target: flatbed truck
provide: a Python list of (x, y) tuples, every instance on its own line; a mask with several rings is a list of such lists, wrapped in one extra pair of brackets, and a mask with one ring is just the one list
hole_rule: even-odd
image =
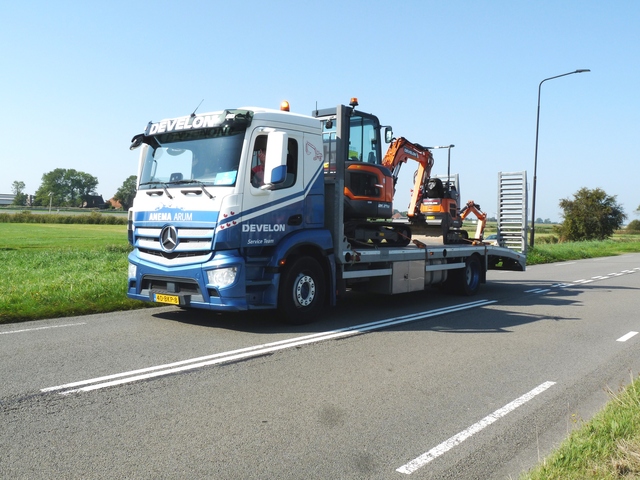
[[(247, 107), (149, 122), (144, 132), (133, 137), (131, 149), (141, 147), (137, 191), (129, 216), (128, 237), (133, 249), (129, 256), (127, 296), (135, 300), (222, 312), (277, 309), (284, 322), (297, 324), (311, 322), (349, 290), (392, 295), (440, 286), (467, 295), (474, 295), (490, 269), (525, 270), (526, 252), (479, 242), (447, 245), (416, 240), (402, 246), (383, 242), (359, 241), (345, 234), (345, 165), (354, 161), (379, 163), (382, 158), (383, 128), (376, 116), (341, 103), (334, 108), (313, 111), (309, 116), (276, 109)], [(382, 204), (369, 206), (372, 210), (390, 208)]]

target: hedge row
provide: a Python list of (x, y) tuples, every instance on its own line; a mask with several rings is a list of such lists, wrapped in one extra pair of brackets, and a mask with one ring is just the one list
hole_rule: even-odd
[(44, 223), (67, 224), (94, 224), (117, 225), (127, 225), (127, 218), (110, 215), (103, 215), (95, 211), (88, 214), (67, 215), (55, 214), (34, 214), (29, 211), (24, 211), (17, 213), (0, 213), (0, 223)]

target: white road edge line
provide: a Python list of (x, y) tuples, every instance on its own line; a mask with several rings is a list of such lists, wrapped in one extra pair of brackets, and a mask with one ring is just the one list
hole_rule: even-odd
[(266, 354), (285, 349), (336, 338), (351, 336), (374, 330), (388, 327), (448, 313), (485, 306), (497, 302), (488, 300), (480, 300), (464, 304), (411, 314), (325, 332), (234, 350), (157, 366), (140, 369), (41, 389), (43, 393), (61, 390), (60, 394), (65, 394), (90, 391), (108, 387), (147, 379), (202, 367), (245, 359)]
[(35, 331), (42, 330), (57, 328), (77, 326), (86, 325), (86, 322), (82, 323), (70, 324), (56, 325), (43, 327), (39, 327), (26, 329), (16, 330), (4, 332), (0, 332), (0, 335), (20, 333)]
[(639, 333), (640, 332), (631, 331), (625, 335), (621, 337), (616, 340), (618, 342), (625, 342)]
[(465, 430), (455, 435), (439, 445), (413, 460), (397, 469), (398, 473), (410, 474), (419, 469), (431, 461), (445, 453), (451, 449), (506, 415), (543, 392), (555, 384), (557, 382), (547, 381), (525, 394), (489, 415)]

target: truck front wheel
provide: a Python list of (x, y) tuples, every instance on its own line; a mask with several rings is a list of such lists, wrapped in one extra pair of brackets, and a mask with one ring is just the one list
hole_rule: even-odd
[(290, 324), (304, 324), (312, 322), (317, 319), (324, 307), (325, 291), (325, 280), (323, 271), (318, 261), (311, 257), (300, 257), (287, 266), (281, 277), (279, 292), (278, 308), (282, 316), (283, 321)]

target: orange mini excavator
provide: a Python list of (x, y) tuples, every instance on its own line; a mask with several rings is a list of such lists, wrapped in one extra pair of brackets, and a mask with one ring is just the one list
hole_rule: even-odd
[[(412, 233), (426, 235), (443, 236), (443, 243), (455, 243), (468, 240), (469, 234), (461, 229), (463, 221), (471, 212), (479, 219), (475, 240), (482, 241), (486, 215), (473, 200), (460, 208), (459, 193), (449, 174), (444, 183), (440, 178), (430, 176), (434, 161), (431, 149), (436, 147), (426, 147), (402, 137), (392, 139), (389, 147), (380, 165), (360, 162), (347, 162), (347, 175), (345, 179), (345, 214), (352, 217), (356, 216), (374, 219), (389, 219), (392, 213), (391, 205), (401, 167), (408, 160), (416, 161), (419, 165), (414, 175), (414, 184), (407, 215), (409, 219), (409, 230), (399, 224), (385, 225), (382, 237), (386, 234), (387, 242), (397, 244), (405, 243), (404, 239), (410, 238)], [(374, 239), (368, 238), (367, 240), (379, 243)], [(391, 242), (391, 236), (398, 239)], [(404, 228), (398, 236), (397, 231)]]
[[(348, 142), (348, 156), (345, 162), (344, 191), (344, 234), (351, 241), (361, 245), (374, 245), (405, 246), (411, 241), (412, 232), (417, 234), (441, 236), (446, 244), (468, 239), (466, 232), (461, 230), (462, 221), (457, 183), (448, 175), (444, 183), (437, 177), (430, 177), (434, 161), (431, 149), (444, 147), (426, 147), (403, 138), (392, 138), (391, 128), (386, 126), (384, 140), (390, 145), (385, 155), (381, 155), (381, 126), (376, 116), (355, 110), (357, 99), (353, 98), (349, 104), (353, 109), (350, 116), (350, 130)], [(393, 215), (393, 201), (400, 168), (410, 159), (419, 163), (415, 178), (408, 212), (409, 222), (390, 221)], [(337, 145), (332, 136), (335, 129), (333, 121), (330, 117), (324, 124), (325, 148), (330, 157)], [(331, 160), (325, 164), (325, 173), (331, 174)]]
[(434, 161), (431, 149), (436, 147), (427, 147), (408, 141), (404, 136), (392, 141), (382, 163), (392, 171), (394, 185), (396, 184), (401, 166), (409, 159), (419, 162), (419, 166), (414, 175), (414, 183), (407, 215), (411, 226), (412, 232), (416, 234), (442, 236), (445, 243), (452, 243), (468, 237), (465, 232), (460, 230), (462, 223), (459, 206), (459, 194), (448, 176), (445, 185), (440, 178), (430, 176)]

